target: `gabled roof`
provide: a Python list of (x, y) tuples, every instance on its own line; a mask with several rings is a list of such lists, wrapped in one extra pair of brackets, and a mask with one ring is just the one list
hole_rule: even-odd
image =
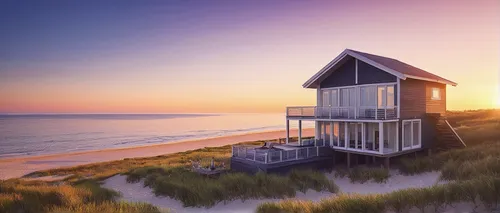
[(399, 78), (404, 80), (408, 78), (441, 83), (455, 86), (458, 84), (454, 82), (433, 74), (395, 59), (347, 49), (329, 63), (322, 69), (303, 84), (303, 87), (308, 88), (314, 88), (324, 77), (326, 75), (332, 72), (335, 68), (337, 66), (343, 62), (347, 56), (353, 57), (366, 63), (378, 68), (391, 74)]

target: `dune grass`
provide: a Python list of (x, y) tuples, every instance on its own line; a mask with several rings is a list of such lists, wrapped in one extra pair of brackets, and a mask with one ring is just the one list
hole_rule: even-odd
[[(224, 162), (229, 166), (229, 159), (231, 151), (229, 146), (223, 146), (221, 147), (213, 147), (166, 155), (142, 158), (126, 159), (116, 161), (97, 163), (67, 168), (52, 169), (48, 170), (35, 172), (27, 175), (24, 177), (37, 177), (55, 175), (71, 175), (61, 182), (24, 181), (20, 179), (13, 179), (0, 182), (0, 213), (7, 212), (23, 212), (27, 213), (36, 212), (62, 212), (123, 212), (127, 213), (144, 212), (160, 212), (156, 207), (146, 204), (138, 204), (118, 202), (114, 199), (119, 196), (116, 192), (102, 188), (98, 182), (114, 175), (125, 173), (138, 168), (157, 166), (168, 168), (185, 167), (190, 165), (190, 160), (198, 160), (209, 159), (213, 157), (219, 162)], [(262, 144), (262, 140), (255, 142), (249, 142), (245, 144)]]
[(212, 178), (205, 177), (182, 168), (145, 167), (136, 169), (128, 173), (127, 182), (136, 182), (144, 178), (144, 185), (152, 188), (156, 195), (161, 195), (170, 197), (181, 201), (184, 206), (205, 207), (209, 207), (221, 202), (229, 201), (237, 199), (245, 200), (249, 199), (270, 198), (287, 198), (294, 197), (297, 191), (305, 192), (309, 189), (320, 191), (328, 191), (334, 193), (338, 191), (338, 187), (321, 172), (308, 170), (294, 171), (285, 176), (271, 174), (259, 173), (255, 175), (251, 175), (243, 173), (230, 173), (222, 174), (218, 177)]
[(477, 176), (488, 175), (500, 175), (500, 143), (496, 142), (489, 142), (462, 149), (452, 150), (434, 155), (430, 157), (414, 158), (402, 159), (400, 163), (400, 172), (404, 174), (411, 175), (431, 171), (441, 171), (441, 179), (446, 180), (466, 180), (471, 179)]
[(466, 143), (468, 146), (472, 146), (479, 145), (487, 141), (498, 141), (500, 138), (500, 131), (497, 130), (500, 129), (500, 110), (496, 109), (491, 109), (489, 110), (479, 110), (457, 111), (453, 111), (447, 112), (447, 119), (454, 128), (455, 126), (457, 132)]
[(324, 213), (328, 212), (343, 213), (349, 213), (353, 212), (362, 213), (381, 213), (391, 211), (398, 213), (402, 212), (406, 212), (413, 208), (423, 213), (429, 209), (433, 212), (439, 212), (445, 208), (454, 204), (462, 202), (470, 203), (476, 208), (481, 205), (490, 210), (497, 207), (500, 200), (500, 177), (488, 176), (483, 176), (471, 180), (455, 182), (435, 186), (426, 188), (413, 188), (401, 190), (385, 194), (360, 195), (354, 194), (341, 194), (337, 196), (317, 202), (309, 202), (290, 200), (279, 202), (270, 202), (260, 205), (257, 210), (258, 213), (293, 213), (297, 212), (316, 213)]
[(158, 213), (161, 211), (153, 206), (146, 204), (140, 204), (115, 202), (114, 198), (118, 196), (117, 192), (101, 188), (97, 182), (93, 181), (84, 181), (71, 185), (55, 185), (40, 181), (6, 180), (8, 181), (0, 181), (0, 212), (46, 213), (67, 212), (83, 212), (90, 213), (95, 212), (138, 213), (145, 212)]

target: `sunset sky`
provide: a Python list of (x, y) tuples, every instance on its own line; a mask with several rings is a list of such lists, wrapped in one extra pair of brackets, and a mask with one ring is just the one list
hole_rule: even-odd
[(447, 107), (452, 110), (492, 108), (500, 106), (500, 0), (462, 0), (376, 1), (372, 0), (336, 1), (126, 1), (1, 1), (0, 6), (0, 113), (107, 113), (284, 112), (286, 105), (315, 105), (315, 91), (300, 87), (305, 81), (346, 48), (395, 58), (458, 83), (457, 87), (448, 86)]

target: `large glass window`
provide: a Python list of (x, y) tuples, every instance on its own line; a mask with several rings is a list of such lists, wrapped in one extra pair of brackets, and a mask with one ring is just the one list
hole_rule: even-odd
[(338, 122), (334, 122), (333, 129), (333, 146), (339, 146), (339, 142), (338, 144), (339, 138), (339, 124)]
[(358, 124), (354, 123), (349, 123), (348, 127), (349, 139), (349, 148), (357, 148), (356, 143), (356, 125)]
[(345, 147), (346, 138), (345, 131), (346, 126), (345, 124), (347, 123), (343, 122), (339, 122), (339, 146), (341, 147)]
[(330, 91), (326, 90), (324, 91), (323, 92), (323, 97), (322, 95), (323, 99), (322, 100), (323, 106), (330, 106)]
[(385, 153), (389, 153), (397, 151), (398, 147), (397, 142), (398, 141), (396, 136), (397, 128), (397, 122), (391, 122), (389, 123), (384, 123), (384, 148), (383, 152)]
[(331, 90), (331, 106), (336, 107), (338, 106), (338, 96), (337, 91), (339, 90)]
[(377, 151), (379, 146), (379, 127), (378, 123), (366, 123), (365, 126), (365, 149), (371, 151)]
[(414, 121), (412, 123), (413, 129), (412, 136), (413, 134), (412, 146), (420, 146), (420, 121)]
[(356, 106), (356, 89), (354, 88), (349, 88), (349, 106), (353, 106), (352, 107)]
[(348, 106), (349, 98), (349, 93), (348, 89), (340, 89), (340, 105), (341, 107), (345, 107)]
[(376, 106), (377, 100), (376, 86), (366, 86), (364, 87), (360, 87), (360, 106)]
[(411, 133), (412, 129), (411, 128), (411, 122), (403, 122), (403, 148), (411, 148), (412, 144), (411, 142), (412, 138)]
[(378, 89), (378, 107), (381, 108), (385, 107), (386, 105), (387, 98), (386, 87), (384, 86), (379, 86)]
[(394, 86), (387, 86), (387, 102), (386, 106), (389, 107), (394, 107), (395, 105), (394, 100), (395, 102)]
[(421, 121), (419, 120), (405, 120), (407, 121), (403, 121), (403, 150), (412, 149), (421, 147)]

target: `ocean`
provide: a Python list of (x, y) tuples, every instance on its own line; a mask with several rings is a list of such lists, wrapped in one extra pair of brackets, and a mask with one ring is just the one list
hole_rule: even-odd
[[(201, 139), (232, 135), (285, 129), (285, 115), (280, 113), (264, 113), (260, 114), (254, 113), (238, 113), (236, 114), (18, 114), (0, 115), (0, 158), (22, 157), (62, 153), (79, 152), (83, 151), (130, 147), (149, 145), (197, 139)], [(313, 127), (313, 122), (303, 122), (303, 128)], [(296, 128), (296, 122), (291, 122), (291, 128)]]

